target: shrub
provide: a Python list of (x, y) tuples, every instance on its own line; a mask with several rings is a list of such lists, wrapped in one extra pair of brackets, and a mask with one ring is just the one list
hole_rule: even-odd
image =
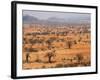
[(64, 67), (63, 64), (57, 64), (55, 67), (57, 68)]
[(81, 63), (83, 59), (83, 55), (80, 53), (78, 54), (76, 54), (76, 58), (79, 64), (80, 63)]
[(38, 59), (36, 59), (35, 62), (42, 63), (42, 60)]
[(43, 64), (42, 68), (46, 68)]

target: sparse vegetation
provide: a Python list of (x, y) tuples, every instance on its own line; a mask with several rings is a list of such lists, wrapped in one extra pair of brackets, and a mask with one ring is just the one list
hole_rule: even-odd
[[(23, 28), (24, 33), (23, 34), (23, 69), (31, 69), (36, 68), (34, 69), (45, 68), (53, 68), (70, 67), (86, 66), (90, 66), (91, 64), (90, 57), (90, 46), (91, 42), (90, 31), (87, 31), (91, 28), (90, 27), (86, 27), (86, 25), (79, 24), (75, 25), (71, 24), (73, 25), (61, 24), (63, 25), (56, 25), (55, 24), (53, 28), (52, 26), (54, 25), (41, 24), (30, 24), (32, 25), (28, 27), (28, 26)], [(84, 59), (84, 57), (89, 57), (88, 59)]]

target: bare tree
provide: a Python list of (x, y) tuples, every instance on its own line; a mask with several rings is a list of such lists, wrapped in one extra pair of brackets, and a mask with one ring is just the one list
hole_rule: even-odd
[(76, 53), (76, 58), (79, 64), (80, 64), (83, 59), (83, 57), (81, 53), (77, 54)]
[(72, 41), (67, 41), (66, 44), (70, 50), (71, 46), (72, 48)]
[(52, 63), (52, 58), (56, 56), (55, 53), (55, 51), (51, 51), (53, 52), (47, 52), (45, 56), (46, 57), (48, 58), (48, 62), (51, 63)]
[(29, 53), (26, 53), (26, 63), (29, 63), (29, 59), (30, 55)]
[(77, 44), (77, 42), (78, 41), (74, 40), (74, 44)]

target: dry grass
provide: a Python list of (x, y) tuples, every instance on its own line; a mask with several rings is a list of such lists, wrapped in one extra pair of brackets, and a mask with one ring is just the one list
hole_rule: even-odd
[[(32, 27), (26, 26), (24, 26), (23, 31), (24, 32), (23, 35), (23, 66), (22, 64), (23, 69), (33, 69), (50, 68), (67, 67), (71, 67), (86, 66), (90, 66), (91, 64), (90, 60), (91, 56), (90, 52), (91, 46), (91, 42), (90, 37), (91, 39), (90, 31), (87, 31), (91, 28), (90, 27), (86, 27), (86, 25), (82, 25), (84, 27), (81, 27), (81, 25), (75, 25), (74, 27), (68, 26), (67, 25), (65, 26), (62, 25), (62, 27), (57, 26), (55, 27), (46, 27), (47, 25), (44, 26), (44, 25), (35, 24), (35, 26), (33, 23)], [(52, 53), (51, 60), (50, 57), (50, 53), (48, 57), (47, 52)], [(26, 62), (26, 58), (28, 59), (28, 63)], [(26, 54), (28, 54), (27, 58), (26, 55)]]

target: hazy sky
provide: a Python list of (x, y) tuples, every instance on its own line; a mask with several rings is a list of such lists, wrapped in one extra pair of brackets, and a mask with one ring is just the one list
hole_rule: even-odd
[(66, 20), (66, 21), (70, 20), (74, 20), (75, 21), (76, 20), (81, 21), (90, 22), (91, 15), (88, 13), (73, 13), (69, 12), (71, 13), (67, 12), (59, 12), (45, 11), (41, 11), (27, 10), (23, 10), (23, 16), (26, 15), (34, 16), (35, 17), (39, 19), (44, 20), (45, 18), (45, 20), (49, 18), (55, 17), (58, 18), (62, 18)]

